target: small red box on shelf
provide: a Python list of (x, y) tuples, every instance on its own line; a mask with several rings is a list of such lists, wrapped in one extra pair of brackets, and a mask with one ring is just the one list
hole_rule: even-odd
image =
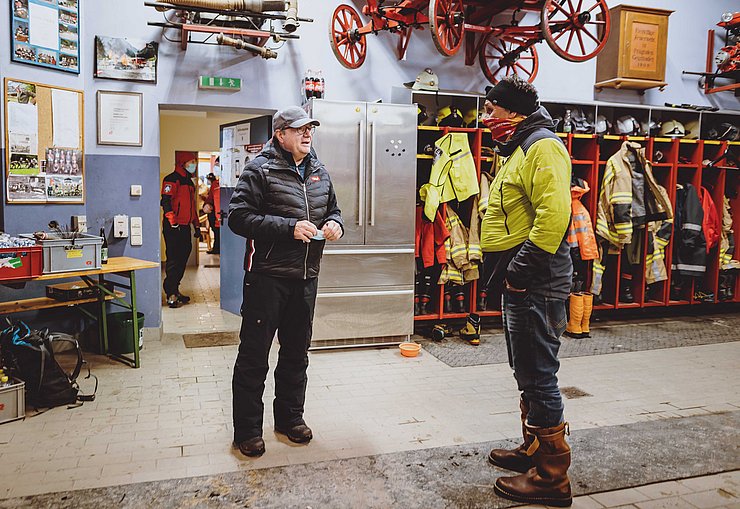
[(43, 267), (43, 250), (42, 246), (29, 246), (25, 247), (20, 247), (0, 248), (0, 281), (4, 281), (34, 278), (42, 275)]

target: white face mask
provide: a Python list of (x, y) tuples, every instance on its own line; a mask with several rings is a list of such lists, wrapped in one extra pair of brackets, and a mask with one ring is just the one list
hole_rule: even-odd
[(194, 163), (188, 163), (185, 167), (186, 171), (191, 175), (195, 173), (197, 169), (197, 165)]

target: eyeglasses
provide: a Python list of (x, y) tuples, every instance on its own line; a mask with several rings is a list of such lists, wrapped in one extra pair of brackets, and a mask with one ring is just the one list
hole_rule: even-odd
[(286, 128), (282, 130), (284, 131), (288, 129), (292, 129), (296, 131), (299, 135), (303, 136), (307, 134), (312, 134), (315, 132), (316, 126), (314, 125), (308, 124), (310, 125), (306, 125), (299, 128)]

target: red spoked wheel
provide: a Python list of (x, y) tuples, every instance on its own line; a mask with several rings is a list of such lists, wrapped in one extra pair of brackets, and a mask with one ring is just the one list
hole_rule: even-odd
[(536, 77), (538, 70), (538, 56), (534, 46), (526, 47), (527, 41), (512, 37), (496, 37), (493, 32), (489, 32), (482, 42), (479, 54), (479, 61), (481, 69), (488, 80), (495, 85), (503, 78), (510, 75), (517, 75), (521, 78), (531, 83)]
[(362, 25), (361, 20), (359, 15), (355, 9), (345, 4), (340, 4), (335, 10), (330, 20), (329, 34), (330, 36), (330, 44), (333, 52), (336, 57), (343, 66), (350, 69), (356, 69), (360, 67), (365, 60), (367, 51), (367, 44), (365, 35), (358, 32)]
[(445, 56), (452, 56), (458, 51), (462, 44), (464, 37), (464, 21), (463, 0), (430, 0), (429, 5), (430, 30), (434, 44), (440, 53)]
[(562, 58), (574, 62), (583, 62), (596, 56), (605, 46), (610, 30), (610, 19), (608, 7), (605, 0), (546, 0), (541, 13), (541, 28), (543, 37), (554, 52)]

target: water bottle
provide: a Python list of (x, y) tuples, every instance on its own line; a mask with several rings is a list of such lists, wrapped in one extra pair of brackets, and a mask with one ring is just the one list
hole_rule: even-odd
[(106, 264), (108, 261), (108, 246), (107, 239), (105, 235), (104, 228), (100, 228), (100, 236), (102, 237), (103, 241), (101, 248), (101, 263)]
[(320, 98), (324, 98), (325, 88), (325, 81), (323, 77), (323, 73), (320, 69), (317, 73), (317, 77), (314, 83), (315, 97)]
[(566, 109), (563, 118), (563, 132), (566, 133), (571, 133), (572, 131), (572, 118), (571, 111), (570, 109)]

